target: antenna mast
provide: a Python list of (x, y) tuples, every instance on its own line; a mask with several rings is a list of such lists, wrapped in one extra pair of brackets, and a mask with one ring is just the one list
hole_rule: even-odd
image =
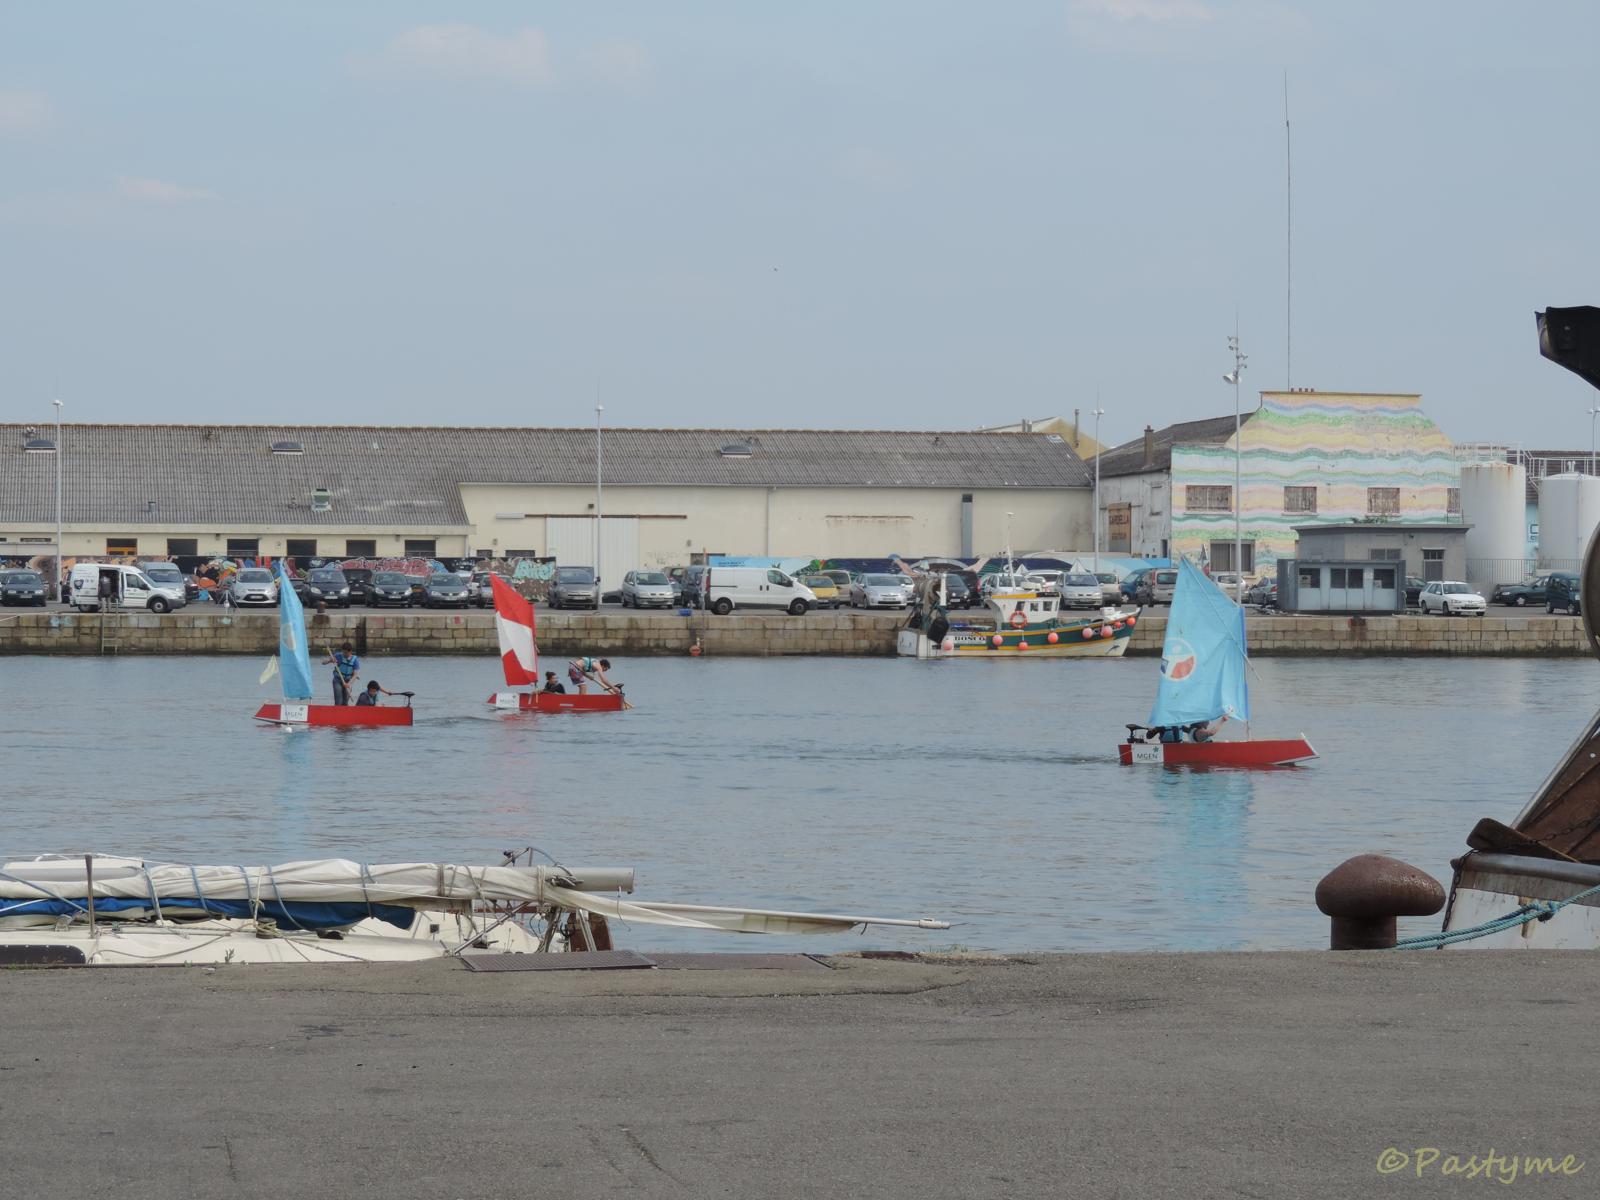
[(1292, 390), (1292, 151), (1287, 70), (1284, 74), (1284, 89), (1286, 164), (1286, 390)]

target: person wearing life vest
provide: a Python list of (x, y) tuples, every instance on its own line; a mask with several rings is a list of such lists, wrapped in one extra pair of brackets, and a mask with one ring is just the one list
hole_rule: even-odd
[(349, 705), (351, 689), (359, 675), (360, 661), (351, 644), (347, 642), (341, 645), (341, 649), (322, 661), (324, 665), (333, 665), (335, 669), (332, 677), (333, 691), (333, 703), (338, 706)]
[(575, 686), (579, 694), (586, 694), (586, 685), (591, 675), (604, 690), (609, 691), (615, 690), (606, 675), (611, 666), (609, 659), (580, 658), (569, 662), (568, 678)]

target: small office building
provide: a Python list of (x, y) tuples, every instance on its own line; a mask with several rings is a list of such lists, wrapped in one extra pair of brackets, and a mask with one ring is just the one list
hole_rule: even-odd
[(1407, 577), (1428, 581), (1465, 579), (1467, 525), (1452, 523), (1404, 524), (1354, 522), (1341, 524), (1296, 526), (1297, 557), (1278, 560), (1278, 604), (1283, 611), (1313, 613), (1394, 613), (1404, 611)]

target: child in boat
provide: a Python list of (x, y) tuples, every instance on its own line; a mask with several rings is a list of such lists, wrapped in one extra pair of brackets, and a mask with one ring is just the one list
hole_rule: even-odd
[(350, 690), (359, 673), (360, 661), (351, 644), (347, 642), (342, 645), (340, 650), (323, 660), (323, 665), (331, 664), (335, 666), (333, 677), (333, 690), (334, 704), (340, 706), (350, 704)]
[(377, 698), (379, 693), (392, 697), (394, 693), (382, 688), (377, 681), (373, 680), (368, 683), (365, 689), (357, 696), (356, 706), (377, 706), (379, 702)]
[(580, 658), (569, 663), (569, 679), (576, 687), (579, 694), (586, 694), (586, 685), (591, 675), (604, 690), (609, 691), (615, 690), (606, 675), (611, 666), (609, 659)]
[(566, 690), (557, 677), (555, 671), (547, 670), (545, 674), (545, 680), (542, 691), (546, 693), (559, 694), (564, 694)]

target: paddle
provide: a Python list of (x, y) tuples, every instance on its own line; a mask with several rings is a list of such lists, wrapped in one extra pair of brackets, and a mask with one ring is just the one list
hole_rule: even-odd
[(602, 682), (581, 667), (577, 661), (569, 659), (569, 665), (576, 670), (592, 683), (609, 693), (618, 696), (621, 700), (624, 709), (630, 709), (635, 708), (624, 696), (620, 687)]

